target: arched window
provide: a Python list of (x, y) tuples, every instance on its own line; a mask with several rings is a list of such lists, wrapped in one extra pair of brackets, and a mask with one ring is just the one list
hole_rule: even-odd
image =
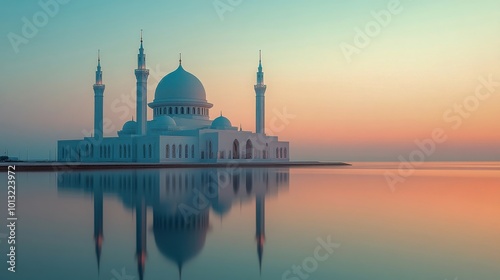
[(166, 148), (166, 158), (170, 158), (170, 147), (167, 143)]
[(284, 158), (287, 158), (287, 150), (288, 149), (284, 148)]
[(191, 147), (191, 156), (194, 160), (195, 154), (194, 156), (195, 151), (194, 146), (193, 144)]
[(174, 145), (176, 144), (172, 145), (172, 157), (175, 158), (176, 158), (176, 145)]
[(94, 146), (95, 145), (91, 144), (90, 149), (90, 153), (91, 157), (95, 156), (93, 155), (94, 153)]
[(147, 145), (143, 144), (143, 158), (146, 158), (146, 146)]
[(253, 157), (253, 145), (250, 139), (248, 141), (247, 139), (246, 146), (246, 159), (252, 159)]
[(128, 153), (127, 153), (129, 158), (132, 157), (131, 152), (131, 145), (128, 145)]
[(197, 114), (200, 115), (200, 108), (197, 108)]
[(169, 107), (168, 111), (169, 109), (169, 114), (172, 115), (172, 107)]
[(196, 114), (195, 107), (193, 107), (192, 110), (192, 114)]
[(111, 147), (112, 146), (108, 145), (108, 154), (107, 152), (108, 158), (111, 158)]
[(279, 148), (276, 148), (276, 158), (279, 158)]
[(188, 149), (188, 145), (185, 145), (185, 158), (189, 158)]
[(239, 144), (238, 140), (235, 139), (233, 143), (233, 150), (232, 148), (233, 159), (238, 159), (240, 158), (239, 153)]
[(190, 114), (190, 107), (187, 107), (187, 114)]
[(181, 107), (181, 114), (184, 114), (185, 110), (184, 107)]
[(183, 144), (179, 145), (179, 158), (182, 158), (182, 145)]
[(149, 157), (150, 158), (152, 158), (152, 146), (150, 143), (148, 148), (150, 149), (148, 149)]
[(280, 148), (280, 158), (283, 158), (283, 148)]
[(179, 109), (180, 108), (176, 107), (175, 108), (175, 114), (178, 114), (179, 112), (178, 108)]
[(127, 149), (126, 145), (121, 145), (123, 148), (123, 158), (127, 158)]
[(119, 145), (119, 158), (122, 158), (122, 145)]

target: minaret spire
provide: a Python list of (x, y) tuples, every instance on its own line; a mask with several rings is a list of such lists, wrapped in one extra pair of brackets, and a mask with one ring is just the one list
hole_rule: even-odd
[(262, 52), (263, 51), (259, 50), (259, 65), (258, 70), (261, 74), (262, 70)]
[(140, 49), (139, 49), (141, 54), (145, 53), (144, 52), (143, 41), (143, 31), (141, 28), (140, 43)]
[(146, 67), (146, 56), (144, 52), (143, 41), (143, 30), (141, 29), (140, 47), (139, 49), (138, 60), (138, 69), (145, 69)]
[(98, 62), (96, 72), (96, 85), (101, 85), (102, 83), (102, 74), (101, 65), (100, 50), (98, 50)]

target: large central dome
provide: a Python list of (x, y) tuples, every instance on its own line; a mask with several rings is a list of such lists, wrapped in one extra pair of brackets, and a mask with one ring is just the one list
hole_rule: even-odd
[(198, 78), (192, 74), (184, 70), (180, 64), (179, 67), (174, 71), (167, 75), (161, 80), (156, 89), (154, 103), (172, 102), (197, 102), (206, 103), (206, 93), (202, 84)]

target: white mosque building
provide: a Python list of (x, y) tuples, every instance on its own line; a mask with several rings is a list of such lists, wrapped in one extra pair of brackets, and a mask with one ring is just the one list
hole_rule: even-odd
[[(221, 115), (213, 120), (209, 119), (209, 112), (213, 105), (207, 101), (204, 86), (196, 76), (183, 69), (181, 59), (177, 69), (164, 77), (157, 86), (153, 102), (147, 104), (147, 82), (149, 71), (146, 67), (146, 56), (141, 35), (141, 43), (138, 56), (138, 67), (135, 71), (137, 83), (136, 121), (127, 121), (115, 137), (103, 137), (103, 102), (105, 86), (102, 79), (102, 72), (99, 57), (94, 88), (95, 109), (94, 114), (94, 135), (80, 140), (58, 140), (58, 161), (68, 162), (171, 163), (203, 163), (244, 162), (289, 162), (289, 142), (278, 141), (278, 136), (269, 136), (265, 134), (265, 97), (266, 87), (260, 58), (257, 75), (257, 82), (254, 88), (256, 93), (256, 132), (244, 131), (232, 125), (229, 119)], [(147, 105), (153, 110), (153, 120), (147, 120)]]

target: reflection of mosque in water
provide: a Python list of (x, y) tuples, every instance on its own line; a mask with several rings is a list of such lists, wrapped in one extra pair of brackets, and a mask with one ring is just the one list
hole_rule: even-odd
[(261, 269), (265, 234), (265, 197), (275, 195), (280, 191), (288, 189), (289, 181), (289, 170), (285, 168), (257, 168), (226, 170), (227, 169), (170, 169), (107, 171), (90, 171), (58, 173), (58, 191), (80, 191), (93, 194), (94, 212), (94, 238), (98, 270), (100, 263), (100, 259), (103, 242), (103, 195), (118, 195), (126, 207), (136, 211), (136, 257), (140, 279), (143, 279), (146, 260), (147, 218), (147, 207), (153, 208), (153, 233), (158, 252), (177, 265), (181, 278), (183, 265), (198, 255), (204, 246), (209, 227), (209, 209), (221, 217), (229, 212), (233, 204), (251, 202), (255, 196), (256, 216), (256, 238), (259, 269)]

